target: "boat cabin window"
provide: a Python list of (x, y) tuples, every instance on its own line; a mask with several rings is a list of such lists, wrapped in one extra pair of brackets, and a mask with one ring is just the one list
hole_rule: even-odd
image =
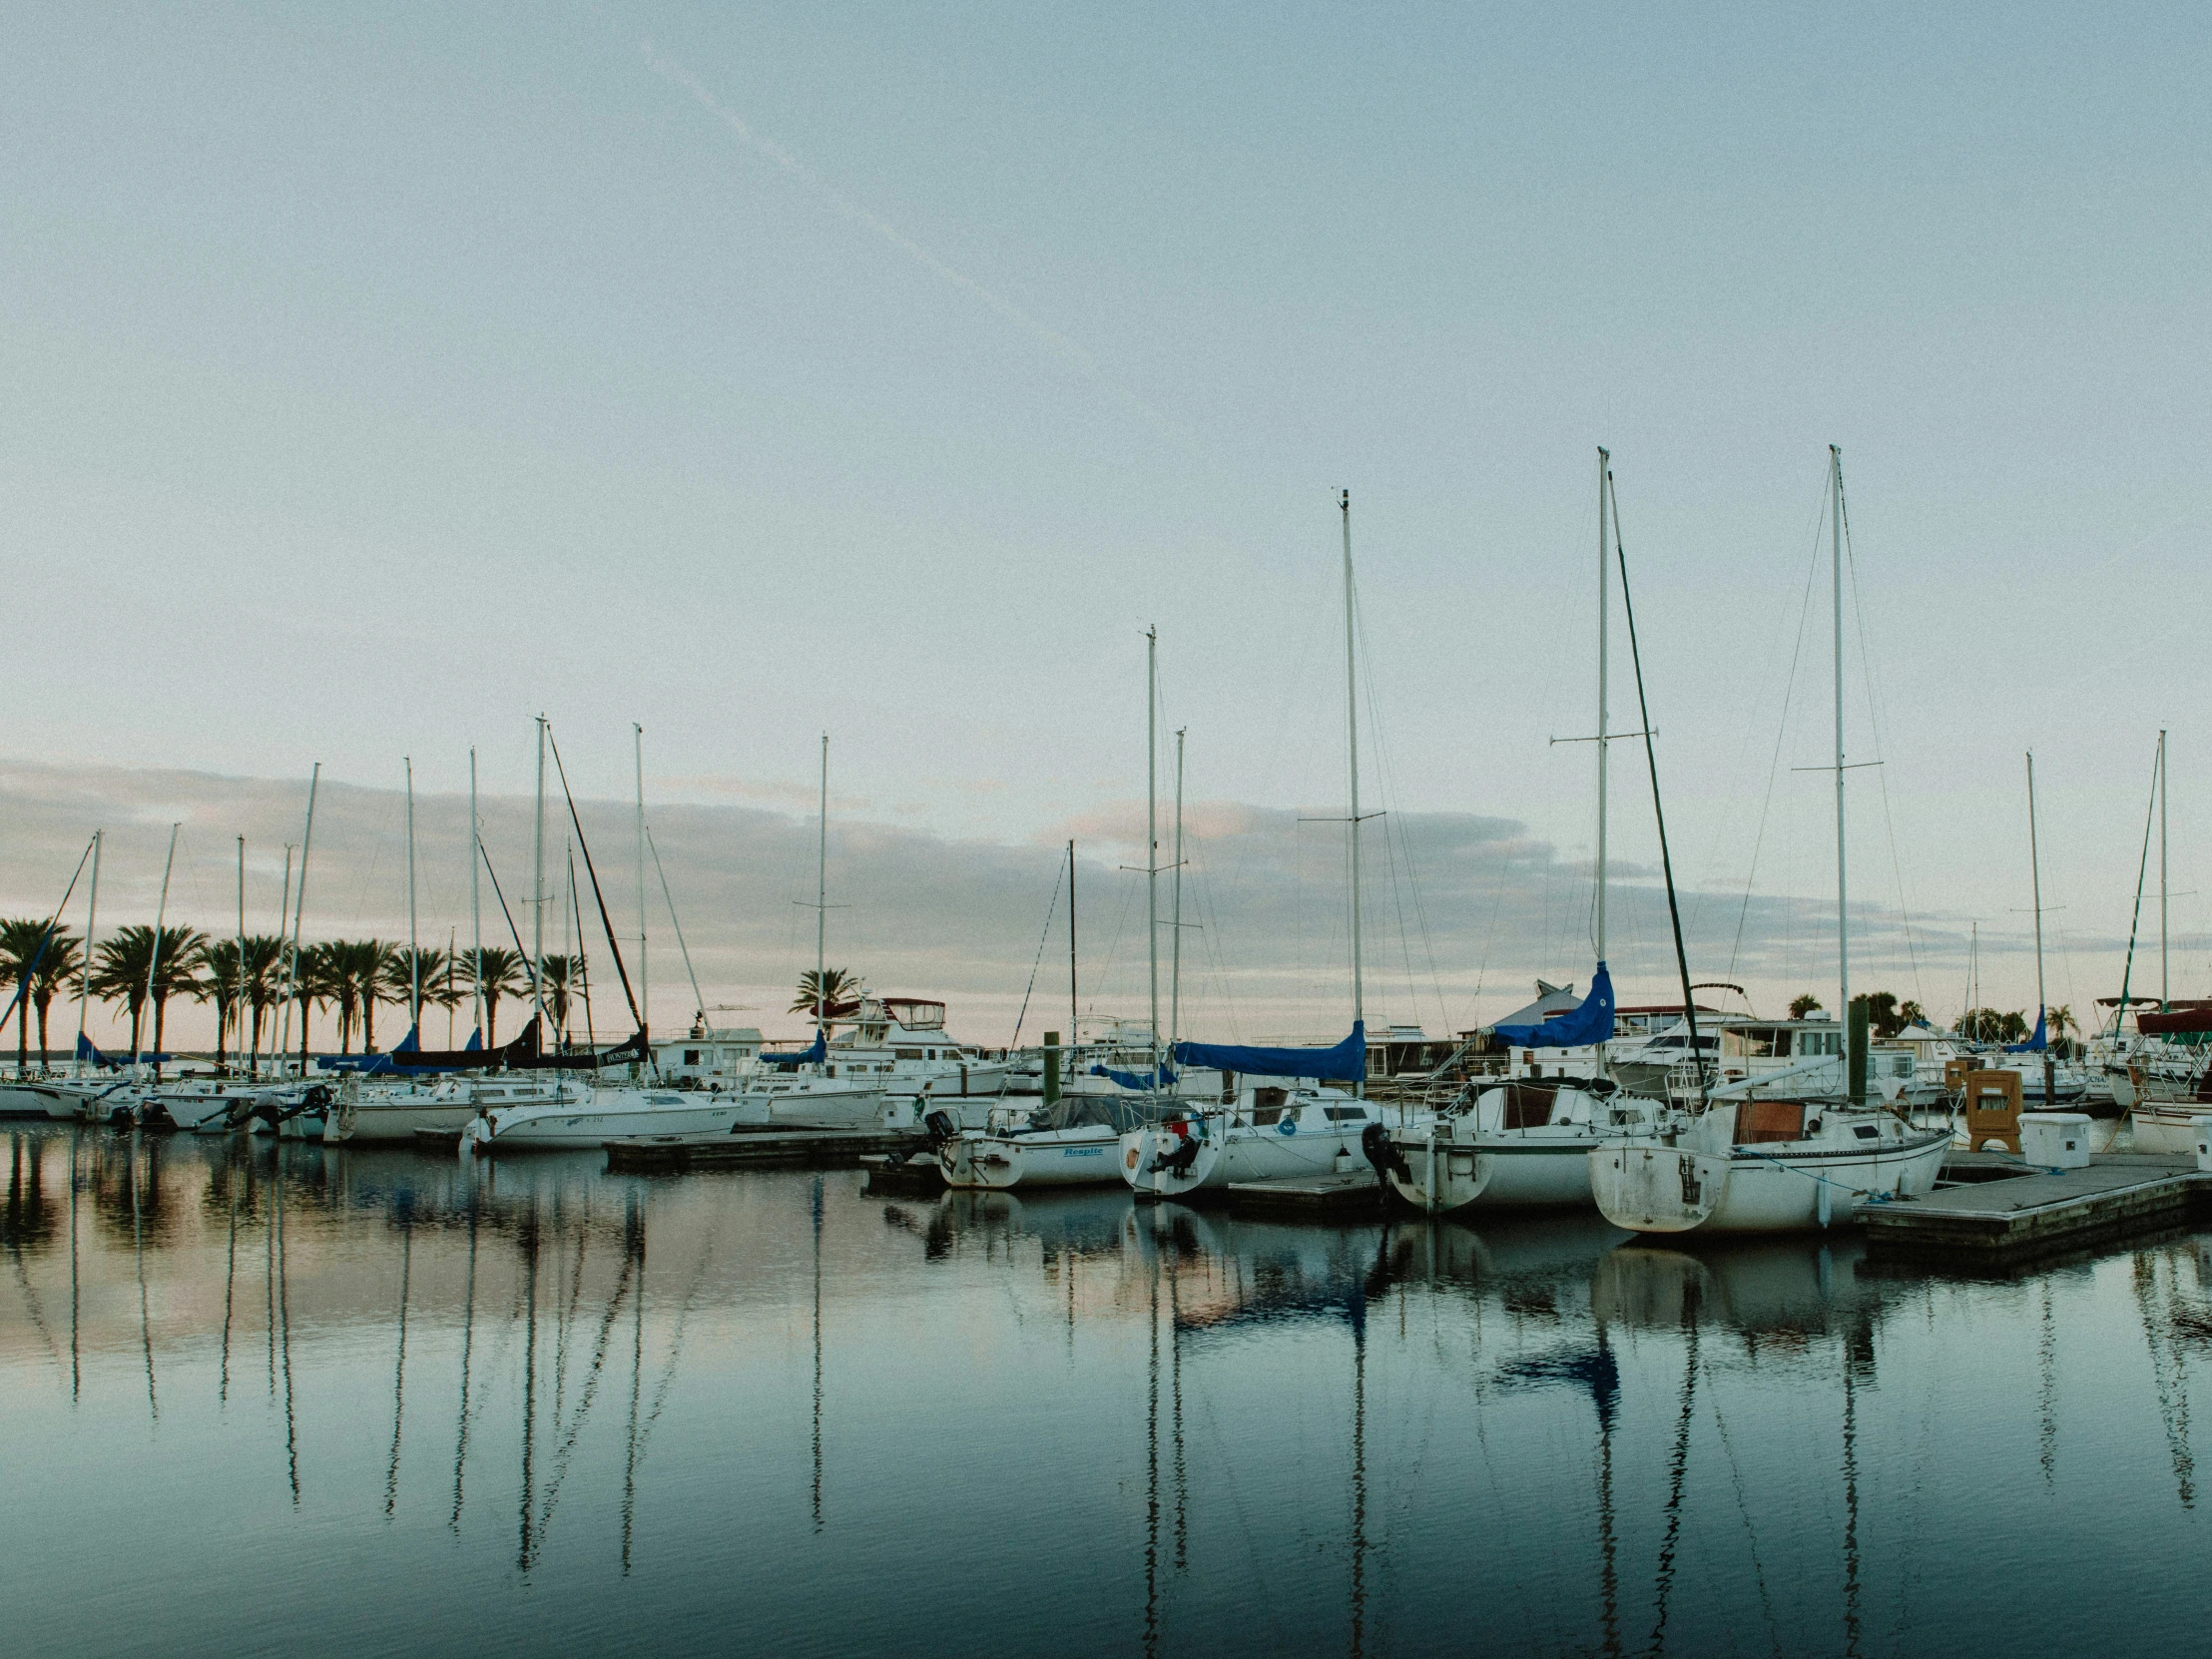
[(899, 1048), (894, 1051), (895, 1058), (901, 1060), (920, 1060), (923, 1056), (923, 1051), (918, 1048)]
[(922, 999), (885, 997), (881, 1001), (885, 1012), (907, 1030), (942, 1029), (945, 1018), (945, 1006), (942, 1002)]
[(684, 1053), (683, 1064), (687, 1066), (697, 1066), (700, 1062), (700, 1051), (696, 1049), (686, 1049)]
[(1342, 1122), (1350, 1120), (1364, 1120), (1369, 1116), (1365, 1107), (1335, 1107), (1324, 1108), (1326, 1116), (1330, 1122)]
[(1257, 1125), (1271, 1125), (1277, 1123), (1285, 1113), (1289, 1090), (1281, 1087), (1264, 1087), (1253, 1090), (1253, 1122)]
[(1543, 1086), (1517, 1081), (1506, 1086), (1501, 1127), (1509, 1130), (1542, 1127), (1550, 1123), (1557, 1085)]
[(1792, 1032), (1786, 1029), (1762, 1028), (1745, 1028), (1727, 1032), (1722, 1051), (1733, 1057), (1760, 1058), (1789, 1058), (1792, 1052)]
[(1803, 1102), (1763, 1100), (1747, 1100), (1739, 1103), (1734, 1141), (1739, 1145), (1794, 1141), (1803, 1138), (1805, 1131)]

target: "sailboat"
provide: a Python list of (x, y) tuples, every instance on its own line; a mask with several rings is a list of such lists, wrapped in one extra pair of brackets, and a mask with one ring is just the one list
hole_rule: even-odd
[(1431, 1214), (1477, 1209), (1590, 1204), (1589, 1150), (1609, 1139), (1650, 1130), (1663, 1109), (1658, 1102), (1630, 1094), (1605, 1076), (1606, 1046), (1613, 1035), (1615, 1003), (1606, 957), (1609, 567), (1613, 551), (1606, 540), (1613, 488), (1608, 450), (1598, 449), (1597, 821), (1594, 919), (1596, 966), (1588, 992), (1578, 1007), (1537, 1024), (1496, 1026), (1495, 1037), (1514, 1048), (1591, 1056), (1589, 1073), (1576, 1077), (1555, 1061), (1556, 1077), (1517, 1077), (1497, 1087), (1471, 1087), (1458, 1105), (1426, 1121), (1402, 1127), (1377, 1148), (1379, 1166), (1398, 1197)]
[(1640, 1233), (1720, 1233), (1806, 1231), (1850, 1221), (1866, 1203), (1925, 1196), (1932, 1191), (1952, 1137), (1948, 1126), (1923, 1130), (1867, 1099), (1865, 1008), (1854, 1013), (1850, 996), (1843, 684), (1842, 487), (1840, 450), (1832, 445), (1830, 474), (1834, 600), (1834, 764), (1837, 811), (1839, 1005), (1850, 1017), (1849, 1095), (1843, 1102), (1773, 1097), (1760, 1093), (1791, 1075), (1787, 1069), (1705, 1093), (1691, 1110), (1670, 1112), (1658, 1131), (1605, 1142), (1588, 1152), (1591, 1188), (1599, 1210), (1612, 1224)]
[[(1156, 1061), (1152, 1073), (1152, 1120), (1119, 1136), (1122, 1175), (1139, 1197), (1180, 1198), (1233, 1183), (1352, 1174), (1369, 1128), (1382, 1133), (1382, 1119), (1362, 1096), (1367, 1074), (1361, 910), (1361, 824), (1357, 730), (1356, 622), (1348, 490), (1342, 496), (1350, 789), (1350, 843), (1353, 1030), (1343, 1042), (1325, 1048), (1174, 1043), (1173, 1058), (1186, 1069), (1182, 1099), (1160, 1096), (1161, 1071)], [(1158, 851), (1155, 673), (1148, 653), (1148, 909), (1150, 913), (1153, 1051), (1158, 1055)], [(1219, 1094), (1212, 1102), (1193, 1101), (1194, 1070), (1220, 1073)]]

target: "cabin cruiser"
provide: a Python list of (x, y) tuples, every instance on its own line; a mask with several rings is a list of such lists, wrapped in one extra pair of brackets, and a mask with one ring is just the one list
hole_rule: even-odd
[(727, 1134), (738, 1126), (741, 1096), (716, 1090), (603, 1086), (568, 1075), (557, 1080), (549, 1097), (479, 1107), (462, 1136), (461, 1150), (490, 1153), (518, 1150), (595, 1148), (611, 1140), (637, 1136), (683, 1134)]

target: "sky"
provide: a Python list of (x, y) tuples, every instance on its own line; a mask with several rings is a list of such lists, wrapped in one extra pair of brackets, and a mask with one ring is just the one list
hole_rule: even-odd
[[(1829, 444), (1841, 446), (1849, 517), (1844, 684), (1856, 988), (1876, 983), (1955, 1013), (1977, 933), (1983, 1002), (2035, 1003), (2024, 755), (2033, 750), (2049, 1001), (2082, 1007), (2121, 978), (2158, 731), (2170, 729), (2173, 990), (2212, 994), (2197, 829), (2207, 391), (2206, 31), (2187, 8), (1529, 8), (431, 6), (55, 8), (17, 20), (0, 74), (0, 519), (11, 632), (0, 903), (47, 909), (93, 828), (119, 830), (102, 915), (147, 920), (173, 808), (201, 877), (187, 920), (224, 925), (237, 834), (272, 889), (314, 763), (360, 819), (351, 912), (307, 913), (308, 933), (401, 929), (389, 828), (403, 773), (450, 811), (476, 747), (486, 797), (525, 819), (543, 711), (581, 796), (613, 815), (642, 768), (652, 817), (710, 1004), (764, 1005), (813, 951), (793, 934), (826, 731), (853, 966), (1010, 1029), (1069, 836), (1105, 999), (1141, 1014), (1144, 950), (1113, 931), (1142, 878), (1146, 627), (1158, 628), (1163, 730), (1185, 729), (1192, 870), (1208, 869), (1215, 984), (1192, 1017), (1251, 1031), (1340, 1029), (1350, 1009), (1344, 841), (1347, 813), (1341, 490), (1350, 489), (1358, 591), (1369, 976), (1431, 1029), (1505, 1013), (1537, 976), (1587, 981), (1595, 781), (1595, 722), (1597, 445), (1610, 448), (1692, 976), (1737, 979), (1760, 1009), (1835, 986), (1834, 787), (1832, 631), (1825, 509)], [(1628, 1001), (1674, 983), (1641, 741), (1612, 746), (1613, 970)], [(1610, 728), (1642, 731), (1614, 583)]]

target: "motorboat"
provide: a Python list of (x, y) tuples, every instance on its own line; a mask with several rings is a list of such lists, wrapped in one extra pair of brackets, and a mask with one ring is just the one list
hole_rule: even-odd
[(565, 1077), (559, 1081), (554, 1098), (483, 1107), (469, 1121), (461, 1142), (462, 1149), (491, 1153), (511, 1150), (595, 1147), (614, 1139), (652, 1135), (729, 1133), (739, 1127), (742, 1096), (714, 1091), (599, 1086)]

